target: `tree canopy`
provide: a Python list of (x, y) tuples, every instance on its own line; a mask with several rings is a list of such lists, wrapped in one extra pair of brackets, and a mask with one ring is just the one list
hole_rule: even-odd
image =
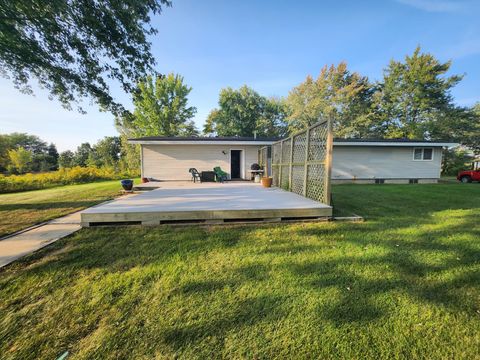
[(119, 114), (124, 111), (123, 106), (115, 101), (111, 94), (108, 81), (117, 82), (128, 94), (133, 90), (139, 78), (152, 71), (155, 62), (148, 37), (157, 31), (150, 25), (151, 15), (160, 13), (162, 8), (171, 4), (169, 0), (108, 1), (104, 0), (0, 0), (0, 65), (4, 76), (11, 78), (15, 86), (25, 92), (32, 92), (31, 83), (34, 78), (67, 108), (84, 97), (90, 97), (103, 109)]
[(139, 82), (137, 89), (134, 93), (133, 100), (135, 108), (132, 114), (127, 114), (117, 117), (116, 122), (117, 129), (123, 134), (130, 136), (185, 136), (194, 135), (198, 133), (192, 120), (197, 108), (188, 105), (188, 96), (192, 89), (184, 83), (183, 77), (177, 74), (171, 73), (165, 76), (149, 76), (145, 79)]
[(255, 132), (259, 136), (283, 136), (286, 131), (285, 121), (286, 113), (286, 109), (282, 101), (277, 99), (262, 96), (252, 89), (246, 86), (243, 86), (237, 90), (230, 88), (222, 89), (219, 96), (219, 108), (211, 111), (206, 121), (204, 128), (204, 133), (209, 134), (214, 134), (220, 136), (253, 136)]
[(371, 84), (366, 77), (348, 71), (345, 63), (341, 63), (337, 66), (323, 67), (317, 80), (308, 75), (306, 80), (291, 90), (286, 100), (289, 113), (287, 120), (290, 133), (302, 129), (312, 124), (322, 117), (329, 117), (333, 119), (335, 137), (360, 138), (401, 138), (457, 141), (480, 153), (480, 104), (471, 108), (458, 106), (454, 102), (451, 91), (463, 78), (459, 75), (447, 75), (451, 62), (442, 63), (429, 53), (422, 53), (418, 46), (412, 55), (407, 55), (403, 61), (392, 60), (385, 70), (383, 78), (375, 84)]
[(286, 100), (289, 111), (287, 121), (290, 132), (294, 132), (305, 128), (325, 118), (332, 118), (336, 137), (363, 137), (372, 133), (374, 129), (371, 120), (371, 97), (374, 89), (367, 78), (355, 72), (349, 72), (346, 62), (342, 62), (337, 66), (323, 67), (315, 80), (311, 76), (307, 76), (306, 80), (291, 90)]
[(455, 126), (455, 122), (461, 121), (461, 109), (455, 106), (450, 90), (461, 81), (462, 76), (457, 75), (445, 76), (451, 66), (451, 62), (440, 63), (432, 54), (422, 53), (418, 46), (410, 57), (408, 54), (403, 62), (392, 60), (384, 72), (383, 80), (379, 84), (374, 100), (376, 108), (375, 115), (383, 128), (386, 137), (399, 138), (427, 139), (436, 136), (443, 137), (442, 128), (447, 120), (450, 126)]
[(14, 159), (27, 159), (24, 151), (28, 151), (32, 155), (27, 168), (24, 167), (22, 171), (26, 169), (29, 171), (46, 171), (58, 169), (58, 153), (54, 144), (47, 145), (47, 143), (35, 135), (31, 135), (24, 133), (12, 133), (10, 134), (0, 134), (0, 172), (5, 171), (8, 169), (14, 172), (18, 172), (18, 167), (13, 164), (14, 160), (9, 154), (10, 150), (16, 151), (21, 148), (23, 149), (16, 154), (22, 156), (18, 157), (14, 154)]

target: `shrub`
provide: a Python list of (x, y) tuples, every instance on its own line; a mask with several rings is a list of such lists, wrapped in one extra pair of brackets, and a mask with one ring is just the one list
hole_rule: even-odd
[(473, 160), (473, 156), (463, 149), (449, 149), (444, 152), (442, 160), (442, 175), (457, 176), (458, 172), (464, 170), (471, 169)]
[(101, 168), (93, 167), (81, 167), (77, 166), (72, 168), (63, 168), (57, 171), (34, 174), (14, 175), (8, 176), (0, 175), (0, 193), (7, 193), (41, 189), (63, 185), (86, 183), (103, 180), (111, 180), (127, 178), (138, 175), (117, 171), (111, 167), (105, 167)]

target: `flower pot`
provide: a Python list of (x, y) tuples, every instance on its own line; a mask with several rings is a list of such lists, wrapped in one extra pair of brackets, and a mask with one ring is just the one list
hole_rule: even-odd
[(127, 191), (131, 191), (133, 187), (133, 180), (127, 179), (125, 180), (121, 180), (121, 184), (124, 190)]
[(272, 178), (270, 177), (263, 177), (261, 180), (262, 186), (267, 188), (271, 187), (272, 183)]

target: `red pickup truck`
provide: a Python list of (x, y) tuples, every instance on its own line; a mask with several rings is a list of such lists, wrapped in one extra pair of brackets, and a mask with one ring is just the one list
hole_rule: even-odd
[(470, 183), (473, 181), (480, 181), (480, 169), (478, 170), (467, 170), (459, 172), (457, 176), (457, 180), (461, 181), (463, 183)]

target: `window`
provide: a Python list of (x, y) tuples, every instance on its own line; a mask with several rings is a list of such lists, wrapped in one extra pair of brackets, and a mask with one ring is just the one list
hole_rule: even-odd
[(414, 148), (413, 156), (413, 160), (416, 161), (429, 161), (433, 160), (433, 148)]

